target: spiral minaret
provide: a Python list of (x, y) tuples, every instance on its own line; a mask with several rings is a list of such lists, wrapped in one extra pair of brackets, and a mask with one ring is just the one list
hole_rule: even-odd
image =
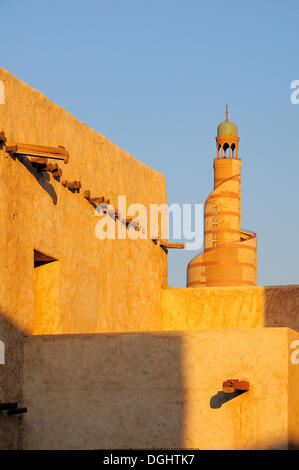
[(226, 108), (226, 120), (218, 126), (216, 141), (216, 157), (214, 161), (214, 189), (205, 202), (205, 211), (204, 252), (192, 259), (188, 265), (187, 272), (187, 287), (222, 286), (256, 286), (256, 233), (241, 229), (241, 161), (238, 154), (239, 140), (237, 125), (229, 121), (227, 106)]

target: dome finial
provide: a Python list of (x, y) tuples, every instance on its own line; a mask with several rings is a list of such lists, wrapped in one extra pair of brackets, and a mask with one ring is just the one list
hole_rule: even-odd
[(228, 105), (226, 105), (226, 120), (228, 123)]

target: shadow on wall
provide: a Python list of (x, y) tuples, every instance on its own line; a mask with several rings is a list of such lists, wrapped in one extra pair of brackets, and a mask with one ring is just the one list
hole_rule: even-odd
[(20, 156), (16, 157), (10, 157), (14, 159), (16, 159), (17, 158), (26, 168), (34, 177), (41, 187), (48, 193), (52, 200), (54, 205), (58, 204), (57, 203), (58, 197), (57, 199), (57, 194), (54, 188), (50, 183), (50, 177), (48, 173), (41, 171), (37, 171), (32, 165), (30, 161), (27, 157), (23, 156)]
[(287, 327), (299, 332), (299, 289), (298, 285), (287, 285), (285, 286), (268, 286), (264, 288), (264, 303), (265, 327)]
[(165, 336), (158, 333), (133, 334), (63, 335), (35, 336), (25, 337), (24, 374), (24, 399), (28, 408), (28, 412), (24, 420), (24, 433), (23, 437), (24, 449), (108, 449), (181, 448), (183, 444), (184, 416), (184, 388), (182, 374), (182, 338), (178, 335)]
[[(277, 425), (275, 413), (271, 412), (273, 397), (254, 410), (259, 403), (253, 394), (237, 391), (231, 394), (224, 394), (221, 390), (212, 396), (218, 388), (210, 387), (207, 378), (213, 379), (212, 365), (220, 350), (224, 351), (232, 343), (225, 331), (220, 332), (221, 342), (210, 339), (206, 343), (201, 335), (208, 337), (214, 333), (192, 334), (188, 336), (188, 346), (182, 333), (140, 333), (28, 336), (24, 338), (24, 358), (22, 362), (22, 337), (5, 321), (1, 321), (0, 330), (10, 345), (8, 369), (1, 378), (5, 393), (0, 400), (22, 400), (22, 363), (23, 367), (23, 401), (21, 405), (28, 407), (28, 413), (19, 420), (8, 416), (0, 427), (0, 448), (47, 449), (155, 449), (210, 448), (242, 448), (251, 444), (258, 449), (285, 449), (289, 444), (280, 437), (284, 435), (284, 425), (274, 436), (278, 436), (278, 440), (270, 439), (265, 435), (266, 442), (259, 442), (263, 435), (263, 406), (268, 420), (274, 416), (274, 424)], [(240, 356), (230, 353), (213, 372), (217, 377), (225, 378), (224, 370), (237, 367), (241, 371), (241, 365), (248, 360), (248, 347)], [(248, 329), (243, 335), (244, 339), (255, 331)], [(267, 341), (261, 351), (268, 350)], [(251, 366), (253, 377), (256, 365)], [(290, 441), (290, 448), (297, 447)]]
[[(0, 340), (4, 345), (4, 358), (1, 353), (0, 370), (0, 403), (11, 403), (16, 402), (22, 405), (23, 391), (22, 392), (23, 372), (23, 333), (14, 327), (6, 318), (2, 310), (0, 308)], [(8, 416), (6, 411), (0, 411), (0, 450), (22, 449), (22, 431), (21, 427), (23, 418), (18, 415), (14, 415)]]
[(288, 441), (287, 446), (285, 443), (281, 442), (277, 441), (279, 442), (276, 442), (271, 445), (269, 445), (262, 450), (268, 450), (272, 451), (279, 450), (299, 450), (299, 449), (298, 445), (293, 443), (292, 441)]
[(241, 395), (246, 392), (245, 390), (241, 391), (242, 390), (236, 390), (232, 393), (225, 393), (222, 391), (218, 391), (217, 394), (212, 397), (211, 396), (210, 404), (210, 408), (215, 409), (220, 409), (222, 405), (231, 400)]

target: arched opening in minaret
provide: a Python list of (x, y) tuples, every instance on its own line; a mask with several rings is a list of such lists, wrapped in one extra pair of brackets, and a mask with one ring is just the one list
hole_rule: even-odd
[(235, 146), (234, 142), (231, 146), (232, 154), (232, 158), (235, 158)]
[(219, 144), (217, 150), (217, 158), (219, 158), (220, 157), (221, 159), (221, 144)]
[(228, 158), (227, 157), (226, 153), (229, 148), (229, 144), (226, 142), (223, 146), (224, 154), (224, 158)]

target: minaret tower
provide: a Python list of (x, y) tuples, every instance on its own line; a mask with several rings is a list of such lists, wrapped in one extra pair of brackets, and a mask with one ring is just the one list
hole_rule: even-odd
[(256, 285), (256, 233), (241, 230), (241, 161), (238, 154), (239, 146), (238, 126), (228, 120), (228, 110), (226, 106), (226, 120), (217, 127), (216, 148), (216, 157), (214, 161), (214, 189), (206, 201), (205, 208), (204, 252), (193, 259), (189, 264), (187, 270), (187, 287), (218, 286), (245, 286)]

